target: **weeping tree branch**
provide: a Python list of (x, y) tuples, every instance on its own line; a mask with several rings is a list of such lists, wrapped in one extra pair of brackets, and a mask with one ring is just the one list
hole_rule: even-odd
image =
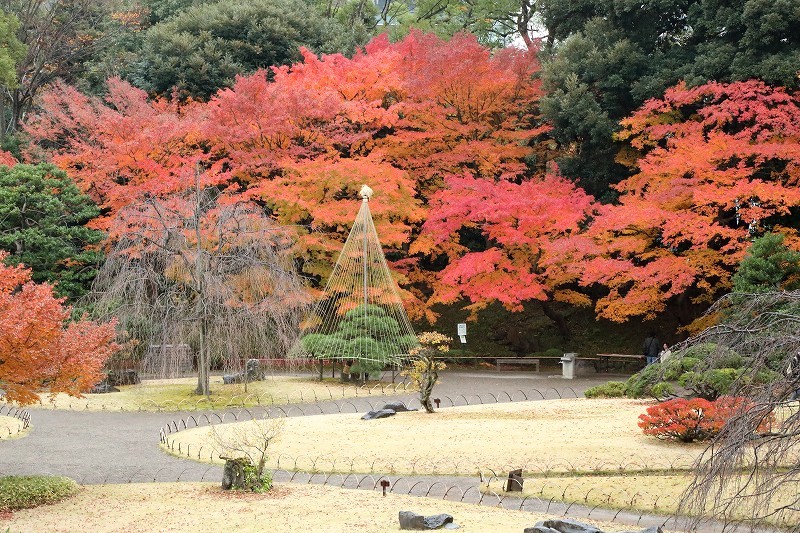
[[(247, 358), (283, 358), (296, 339), (300, 321), (311, 299), (294, 261), (294, 236), (289, 228), (277, 226), (254, 206), (241, 203), (227, 204), (214, 188), (202, 190), (192, 191), (165, 199), (149, 199), (122, 212), (112, 233), (120, 237), (98, 276), (91, 297), (95, 313), (100, 316), (117, 317), (121, 327), (138, 345), (135, 355), (142, 360), (142, 372), (161, 377), (171, 377), (186, 365), (187, 351), (175, 350), (177, 346), (190, 346), (197, 355), (198, 377), (197, 394), (210, 395), (209, 373), (212, 366), (235, 370), (242, 368)], [(172, 350), (152, 351), (151, 346), (172, 346)]]
[[(681, 512), (694, 516), (713, 516), (726, 522), (742, 521), (754, 529), (766, 522), (785, 526), (793, 533), (800, 533), (800, 515), (798, 493), (800, 489), (800, 408), (796, 399), (800, 386), (800, 358), (795, 358), (800, 351), (800, 292), (748, 294), (733, 293), (718, 301), (706, 314), (716, 324), (674, 349), (679, 350), (698, 343), (713, 343), (720, 348), (708, 357), (706, 364), (713, 367), (715, 358), (727, 357), (731, 350), (744, 357), (745, 367), (733, 386), (732, 395), (748, 397), (749, 407), (735, 414), (698, 460), (693, 481), (682, 499)], [(702, 518), (695, 518), (693, 525), (698, 525)]]

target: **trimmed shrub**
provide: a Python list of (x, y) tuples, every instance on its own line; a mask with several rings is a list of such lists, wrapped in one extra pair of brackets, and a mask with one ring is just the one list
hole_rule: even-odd
[(550, 348), (546, 350), (542, 353), (543, 358), (544, 357), (553, 358), (558, 357), (558, 358), (562, 357), (564, 353), (561, 349), (557, 348)]
[(679, 382), (682, 386), (692, 391), (697, 396), (712, 401), (730, 392), (732, 385), (738, 378), (743, 371), (732, 368), (717, 368), (699, 372), (687, 372), (680, 377)]
[[(638, 424), (643, 430), (644, 434), (654, 436), (658, 439), (688, 442), (709, 440), (719, 433), (728, 420), (739, 414), (752, 408), (752, 404), (746, 398), (723, 396), (712, 402), (702, 398), (685, 399), (681, 398), (669, 400), (647, 408), (646, 414), (640, 415)], [(765, 431), (771, 424), (774, 418), (770, 414), (762, 422), (757, 431)]]
[(623, 382), (610, 381), (608, 382), (591, 388), (585, 391), (584, 394), (586, 398), (617, 398), (624, 397), (626, 384)]
[(35, 507), (40, 505), (54, 503), (74, 494), (79, 490), (76, 482), (69, 478), (57, 476), (7, 476), (0, 478), (0, 512), (6, 512)]

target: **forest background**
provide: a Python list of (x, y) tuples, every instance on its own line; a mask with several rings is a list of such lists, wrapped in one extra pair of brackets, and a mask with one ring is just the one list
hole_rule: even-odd
[(0, 167), (0, 249), (7, 251), (6, 264), (27, 264), (35, 281), (55, 282), (57, 292), (75, 304), (88, 289), (106, 250), (132, 227), (125, 208), (192, 190), (198, 174), (203, 187), (217, 189), (228, 202), (250, 201), (278, 222), (297, 228), (297, 266), (316, 288), (323, 286), (355, 216), (357, 192), (365, 182), (377, 192), (371, 205), (379, 235), (417, 327), (455, 333), (455, 323), (472, 318), (466, 349), (476, 354), (612, 351), (638, 353), (645, 334), (653, 328), (670, 343), (701, 326), (693, 322), (714, 300), (735, 288), (748, 291), (796, 289), (800, 190), (800, 7), (792, 0), (513, 0), (335, 1), (273, 0), (204, 2), (187, 0), (0, 0), (0, 116), (4, 167)]

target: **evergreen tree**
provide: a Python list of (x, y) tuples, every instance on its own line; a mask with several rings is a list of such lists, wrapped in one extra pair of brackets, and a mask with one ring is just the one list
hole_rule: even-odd
[(800, 252), (789, 249), (784, 243), (784, 235), (775, 233), (768, 233), (756, 239), (733, 277), (734, 288), (737, 292), (758, 293), (800, 289)]
[(49, 164), (31, 165), (18, 164), (12, 167), (0, 166), (0, 249), (10, 252), (4, 263), (11, 265), (24, 264), (32, 269), (32, 280), (37, 283), (45, 281), (55, 284), (55, 291), (58, 296), (65, 296), (74, 300), (87, 291), (96, 273), (96, 268), (102, 260), (102, 252), (92, 246), (102, 241), (103, 233), (86, 227), (86, 223), (99, 215), (100, 211), (88, 196), (84, 195), (64, 172)]

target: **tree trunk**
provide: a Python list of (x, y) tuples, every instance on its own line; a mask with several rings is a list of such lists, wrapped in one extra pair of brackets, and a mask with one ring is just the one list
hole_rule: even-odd
[(438, 374), (434, 368), (434, 360), (429, 358), (426, 362), (426, 367), (421, 378), (420, 389), (420, 397), (422, 405), (428, 413), (433, 413), (434, 411), (431, 399), (432, 392), (438, 378)]
[(571, 333), (563, 316), (552, 308), (549, 302), (545, 301), (540, 301), (541, 308), (546, 316), (555, 323), (563, 339), (567, 340), (571, 338)]

